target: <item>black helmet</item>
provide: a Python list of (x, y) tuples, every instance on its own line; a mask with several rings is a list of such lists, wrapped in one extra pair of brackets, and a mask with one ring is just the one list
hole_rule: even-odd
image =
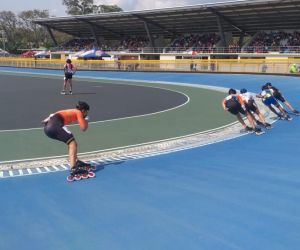
[(247, 89), (244, 88), (240, 90), (240, 92), (241, 94), (246, 93), (247, 93)]
[(230, 88), (232, 89), (229, 89), (228, 93), (229, 95), (238, 93), (235, 91), (237, 90)]
[(66, 63), (71, 63), (71, 61), (72, 60), (68, 59), (67, 58)]
[(268, 81), (265, 85), (265, 86), (270, 87), (272, 87), (272, 84), (269, 82)]
[(89, 111), (90, 107), (89, 106), (86, 102), (82, 102), (80, 100), (76, 106), (76, 108), (80, 110), (84, 110)]

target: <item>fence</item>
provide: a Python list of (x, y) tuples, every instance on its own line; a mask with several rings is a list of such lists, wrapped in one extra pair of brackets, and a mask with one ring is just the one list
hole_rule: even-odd
[[(259, 73), (282, 74), (289, 74), (291, 65), (295, 64), (300, 65), (300, 59), (246, 59), (224, 59), (212, 60), (190, 59), (179, 59), (177, 60), (120, 60), (116, 61), (98, 60), (73, 60), (74, 64), (77, 66), (78, 70), (109, 70), (132, 71), (178, 71), (209, 72), (248, 73)], [(63, 70), (64, 60), (35, 59), (5, 58), (0, 58), (0, 66), (8, 67), (31, 68), (59, 69)]]

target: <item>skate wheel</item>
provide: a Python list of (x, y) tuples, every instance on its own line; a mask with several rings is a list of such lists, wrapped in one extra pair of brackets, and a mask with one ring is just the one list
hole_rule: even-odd
[(86, 174), (82, 174), (81, 177), (82, 179), (86, 179), (90, 177), (89, 176), (87, 172)]
[(74, 178), (77, 182), (78, 181), (82, 179), (81, 175), (75, 175)]
[(73, 182), (74, 180), (74, 176), (67, 176), (67, 181), (69, 182)]
[(88, 175), (89, 178), (93, 178), (97, 175), (93, 172), (89, 172)]

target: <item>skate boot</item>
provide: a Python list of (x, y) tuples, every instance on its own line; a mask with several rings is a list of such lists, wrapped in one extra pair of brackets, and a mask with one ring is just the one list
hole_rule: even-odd
[(264, 126), (264, 124), (258, 120), (256, 122), (257, 125)]
[(279, 114), (278, 115), (278, 119), (280, 120), (284, 120), (285, 118), (283, 115)]
[(246, 132), (253, 132), (253, 128), (252, 128), (248, 126), (246, 126), (245, 129)]
[(260, 135), (264, 133), (266, 133), (260, 128), (256, 127), (254, 130), (254, 131), (256, 135)]
[(293, 110), (293, 113), (296, 115), (300, 115), (300, 112), (297, 110)]
[(266, 129), (270, 129), (274, 127), (270, 124), (268, 123), (265, 123), (264, 126)]
[(285, 120), (291, 121), (292, 119), (292, 117), (288, 115), (287, 115), (283, 118), (285, 118)]
[(85, 179), (89, 178), (89, 172), (87, 170), (74, 166), (76, 167), (72, 167), (70, 171), (70, 175), (67, 178), (67, 179), (69, 182), (77, 180), (76, 181), (83, 179)]
[(82, 168), (90, 172), (91, 171), (95, 171), (96, 169), (96, 167), (88, 163), (86, 163), (77, 159), (76, 163), (76, 167)]

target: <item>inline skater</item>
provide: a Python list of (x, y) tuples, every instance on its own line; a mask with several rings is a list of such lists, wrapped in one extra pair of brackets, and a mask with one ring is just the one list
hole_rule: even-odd
[(73, 95), (72, 94), (72, 80), (74, 73), (75, 75), (76, 70), (75, 66), (74, 66), (69, 58), (68, 60), (67, 58), (66, 63), (64, 66), (64, 79), (63, 88), (61, 92), (61, 94), (65, 95), (66, 94), (66, 90), (68, 84), (69, 86), (69, 94)]
[(272, 85), (270, 82), (266, 83), (265, 85), (267, 88), (272, 90), (273, 92), (273, 96), (277, 99), (275, 100), (279, 101), (289, 108), (295, 115), (300, 115), (300, 112), (298, 110), (294, 109), (292, 105), (286, 100), (282, 94), (279, 89), (273, 86)]
[[(247, 110), (258, 125), (261, 125), (268, 129), (272, 128), (272, 125), (266, 122), (264, 115), (261, 113), (258, 107), (252, 94), (247, 91), (247, 89), (244, 89), (244, 88), (240, 90), (240, 95), (239, 93), (240, 98), (246, 109)], [(259, 119), (260, 120), (256, 120), (256, 119), (253, 114), (253, 113), (257, 115)]]
[[(265, 84), (263, 87), (262, 85), (262, 89), (261, 93), (256, 95), (256, 97), (261, 98), (263, 103), (274, 113), (281, 119), (290, 120), (288, 121), (293, 120), (281, 106), (273, 95), (273, 90), (268, 88)], [(275, 106), (279, 111), (279, 112), (276, 110), (275, 109), (273, 106)]]
[(68, 145), (68, 151), (70, 167), (70, 175), (67, 180), (71, 181), (75, 178), (81, 179), (82, 178), (95, 177), (89, 174), (91, 169), (90, 165), (78, 160), (77, 155), (77, 143), (72, 132), (67, 129), (66, 125), (73, 123), (78, 122), (81, 130), (85, 132), (88, 128), (88, 114), (90, 107), (86, 102), (81, 102), (79, 101), (75, 109), (71, 109), (61, 110), (49, 115), (49, 116), (42, 121), (44, 124), (44, 132), (49, 138), (57, 140), (63, 142)]
[[(229, 112), (237, 117), (237, 120), (241, 123), (245, 130), (250, 132), (253, 131), (258, 135), (264, 133), (260, 128), (256, 127), (256, 126), (252, 117), (248, 111), (246, 110), (244, 106), (242, 106), (242, 102), (240, 98), (237, 94), (236, 90), (231, 88), (228, 92), (229, 95), (225, 98), (223, 99), (222, 106), (224, 110)], [(247, 126), (244, 121), (241, 115), (242, 115), (246, 116), (251, 126), (252, 127)]]

